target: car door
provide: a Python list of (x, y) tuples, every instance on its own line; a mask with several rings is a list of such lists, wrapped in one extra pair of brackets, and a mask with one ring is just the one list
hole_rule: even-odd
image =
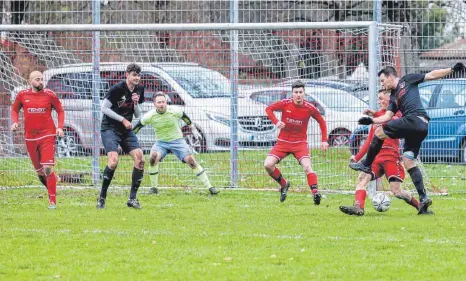
[(429, 134), (425, 142), (428, 150), (428, 155), (433, 156), (449, 158), (458, 158), (460, 142), (464, 134), (464, 127), (466, 123), (466, 83), (462, 81), (458, 81), (458, 83), (450, 83), (441, 85), (438, 95), (434, 95), (435, 99), (432, 99), (427, 110), (431, 119), (429, 125)]

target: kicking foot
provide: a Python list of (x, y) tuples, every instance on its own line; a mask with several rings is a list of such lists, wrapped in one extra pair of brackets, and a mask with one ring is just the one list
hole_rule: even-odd
[(50, 203), (48, 209), (51, 210), (55, 210), (56, 208), (56, 204), (52, 203)]
[(286, 200), (287, 194), (288, 191), (290, 186), (290, 182), (288, 181), (287, 180), (285, 186), (280, 189), (280, 202), (284, 202)]
[(432, 206), (432, 200), (430, 198), (426, 197), (422, 200), (421, 200), (419, 209), (418, 210), (418, 215), (431, 214), (433, 214), (433, 212), (427, 212), (429, 211), (428, 208), (431, 204)]
[(361, 162), (354, 162), (356, 163), (351, 163), (350, 162), (349, 167), (354, 170), (363, 172), (369, 174), (371, 173), (371, 167), (367, 167)]
[(339, 207), (340, 211), (341, 211), (346, 214), (350, 215), (363, 216), (364, 214), (364, 209), (362, 208), (358, 205), (353, 205), (355, 206), (341, 206)]

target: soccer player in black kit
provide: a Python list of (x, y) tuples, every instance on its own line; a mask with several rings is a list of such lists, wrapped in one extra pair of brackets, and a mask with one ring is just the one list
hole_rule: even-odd
[[(419, 195), (420, 206), (418, 210), (418, 214), (434, 214), (427, 208), (432, 204), (432, 200), (428, 197), (425, 190), (421, 171), (416, 165), (416, 161), (422, 142), (426, 137), (428, 133), (428, 129), (429, 117), (423, 107), (419, 93), (418, 84), (424, 81), (434, 80), (442, 78), (454, 72), (465, 72), (465, 66), (461, 63), (457, 63), (451, 68), (434, 70), (426, 74), (408, 74), (399, 79), (396, 69), (390, 66), (383, 68), (378, 74), (382, 88), (391, 91), (390, 103), (388, 107), (385, 115), (376, 118), (366, 117), (359, 118), (359, 124), (365, 125), (385, 123), (389, 121), (385, 126), (377, 128), (365, 160), (361, 162), (351, 163), (350, 167), (355, 170), (367, 173), (371, 173), (371, 166), (376, 156), (381, 149), (385, 138), (389, 137), (393, 139), (404, 138), (405, 140), (403, 151), (403, 162), (414, 184)], [(397, 111), (401, 111), (403, 117), (396, 120), (391, 120)]]
[(144, 88), (141, 84), (139, 86), (141, 67), (136, 64), (129, 64), (126, 69), (126, 79), (114, 85), (106, 95), (102, 105), (102, 110), (103, 116), (101, 126), (101, 138), (108, 157), (108, 162), (103, 174), (102, 186), (100, 196), (97, 200), (97, 208), (101, 209), (105, 208), (105, 202), (108, 188), (113, 177), (116, 168), (118, 164), (118, 146), (119, 144), (123, 151), (130, 154), (134, 161), (130, 194), (127, 204), (128, 207), (140, 209), (141, 207), (136, 196), (143, 177), (144, 169), (144, 163), (143, 153), (136, 136), (132, 130), (132, 122), (133, 115), (138, 119), (141, 115), (141, 111), (139, 104), (144, 102)]

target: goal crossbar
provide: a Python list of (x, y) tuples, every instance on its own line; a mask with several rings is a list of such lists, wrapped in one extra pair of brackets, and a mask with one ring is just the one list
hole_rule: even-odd
[[(377, 26), (376, 21), (363, 21), (359, 22), (299, 22), (277, 23), (220, 23), (198, 24), (75, 24), (27, 25), (0, 25), (0, 31), (18, 32), (23, 31), (195, 31), (230, 30), (261, 30), (265, 29), (272, 30), (309, 29), (333, 29), (356, 28), (368, 28)], [(383, 26), (398, 28), (402, 26), (384, 24)]]

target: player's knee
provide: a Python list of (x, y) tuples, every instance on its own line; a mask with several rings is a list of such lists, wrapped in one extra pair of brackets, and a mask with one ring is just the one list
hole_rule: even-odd
[(157, 164), (158, 163), (157, 158), (157, 154), (155, 153), (156, 154), (152, 154), (149, 159), (149, 162), (150, 166), (153, 166)]
[(275, 164), (270, 162), (266, 162), (268, 161), (264, 162), (264, 167), (266, 171), (273, 171), (275, 167)]
[(384, 132), (382, 127), (378, 127), (375, 132), (375, 134), (378, 138), (382, 140), (386, 138), (387, 137)]
[(139, 169), (143, 170), (145, 166), (145, 160), (143, 157), (138, 161), (138, 165)]
[(406, 160), (411, 161), (415, 161), (416, 159), (414, 152), (410, 151), (404, 151), (403, 154), (403, 158), (406, 158)]
[(311, 165), (304, 165), (303, 168), (306, 174), (314, 173), (314, 172)]
[(118, 164), (118, 158), (110, 158), (109, 157), (108, 162), (107, 164), (110, 169), (115, 170), (117, 168)]

